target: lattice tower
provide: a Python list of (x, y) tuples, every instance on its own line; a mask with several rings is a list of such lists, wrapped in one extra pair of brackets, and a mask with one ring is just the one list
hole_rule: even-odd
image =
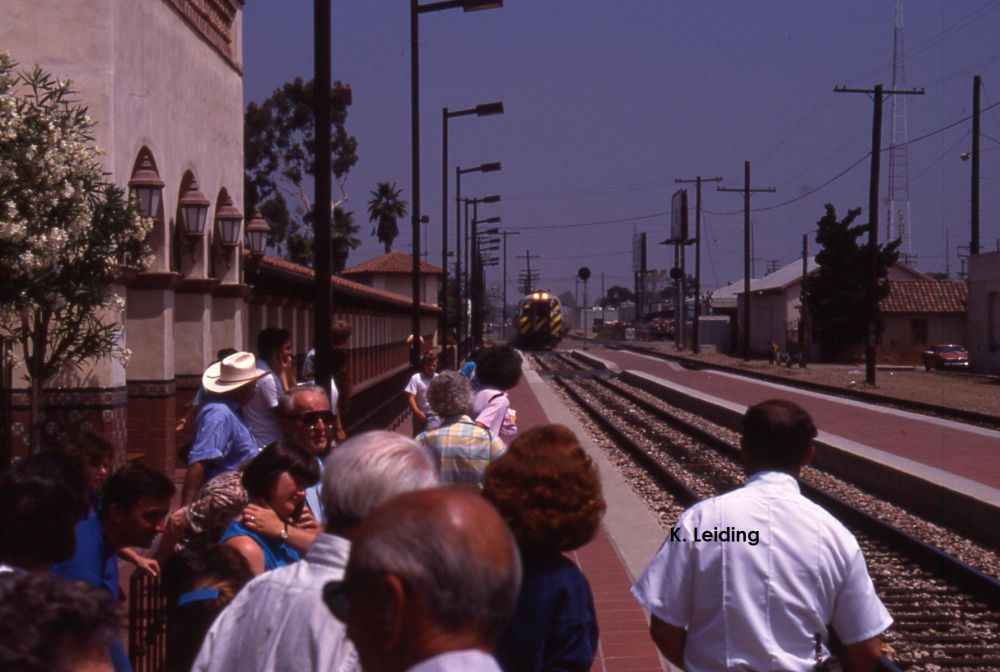
[[(892, 125), (889, 158), (889, 169), (888, 206), (886, 218), (886, 242), (899, 238), (904, 242), (903, 246), (908, 253), (912, 253), (912, 240), (909, 197), (909, 189), (907, 135), (906, 95), (891, 96)], [(903, 21), (902, 0), (895, 0), (892, 71), (892, 90), (899, 90), (905, 86)]]

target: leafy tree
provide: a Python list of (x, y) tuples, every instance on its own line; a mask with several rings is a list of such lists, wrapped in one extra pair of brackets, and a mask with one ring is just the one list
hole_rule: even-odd
[(624, 286), (614, 285), (607, 290), (605, 297), (601, 299), (600, 304), (603, 307), (617, 308), (623, 303), (632, 301), (634, 298), (633, 292)]
[[(346, 266), (350, 250), (357, 248), (361, 241), (356, 237), (360, 229), (354, 222), (354, 212), (346, 211), (337, 206), (334, 211), (331, 234), (331, 269), (334, 274), (343, 270)], [(289, 258), (311, 267), (314, 262), (314, 247), (312, 239), (304, 236), (293, 236), (288, 239), (288, 250)], [(312, 226), (312, 214), (308, 212), (304, 220), (308, 226)]]
[[(849, 347), (863, 342), (867, 330), (866, 311), (867, 286), (869, 271), (869, 245), (859, 243), (859, 238), (868, 232), (868, 224), (854, 225), (854, 220), (862, 213), (860, 208), (851, 210), (839, 221), (833, 204), (826, 204), (826, 214), (818, 223), (816, 241), (821, 248), (816, 257), (819, 270), (807, 279), (805, 302), (813, 324), (814, 337), (821, 346), (826, 357), (836, 359)], [(879, 246), (878, 261), (878, 299), (884, 298), (889, 293), (888, 270), (897, 260), (900, 240)]]
[(131, 352), (121, 344), (122, 326), (117, 318), (124, 309), (124, 300), (110, 290), (118, 266), (126, 262), (141, 269), (149, 265), (150, 251), (142, 244), (153, 223), (140, 217), (135, 203), (129, 201), (123, 189), (107, 182), (91, 132), (95, 124), (79, 102), (69, 80), (60, 81), (36, 66), (32, 71), (17, 72), (11, 58), (0, 52), (0, 265), (4, 270), (4, 282), (0, 283), (0, 338), (21, 345), (15, 363), (23, 363), (31, 390), (32, 447), (40, 448), (42, 396), (47, 381), (70, 366), (81, 367), (88, 361), (115, 355), (125, 366)]
[(405, 216), (407, 211), (407, 202), (400, 198), (402, 190), (396, 188), (395, 183), (383, 182), (378, 182), (376, 189), (369, 192), (372, 197), (368, 203), (369, 222), (376, 223), (371, 235), (377, 235), (379, 241), (384, 244), (386, 254), (392, 251), (392, 243), (399, 234), (397, 220)]
[(342, 271), (346, 266), (350, 250), (355, 249), (360, 245), (360, 241), (355, 235), (359, 233), (360, 227), (354, 223), (354, 213), (350, 211), (345, 211), (340, 208), (335, 208), (332, 227), (332, 243), (333, 247), (332, 258), (332, 269), (335, 274)]
[[(244, 212), (250, 213), (259, 208), (272, 227), (269, 243), (279, 255), (305, 265), (313, 265), (311, 220), (307, 217), (313, 208), (307, 189), (315, 176), (315, 138), (313, 96), (314, 81), (305, 82), (298, 77), (274, 91), (272, 95), (260, 104), (250, 103), (245, 111), (244, 128), (245, 171), (244, 176)], [(346, 176), (357, 161), (357, 140), (346, 131), (347, 107), (340, 102), (336, 92), (344, 86), (337, 81), (331, 93), (334, 99), (332, 129), (332, 175), (340, 186), (341, 197), (333, 206), (338, 206), (346, 202)], [(361, 242), (354, 239), (348, 248), (355, 248)]]

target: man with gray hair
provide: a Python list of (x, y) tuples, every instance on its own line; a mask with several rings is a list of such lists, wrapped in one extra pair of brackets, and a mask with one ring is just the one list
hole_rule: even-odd
[(437, 480), (433, 464), (426, 450), (407, 437), (389, 431), (375, 431), (358, 435), (339, 445), (324, 463), (322, 496), (326, 518), (325, 532), (318, 535), (302, 561), (263, 574), (247, 585), (217, 619), (207, 635), (192, 670), (196, 672), (249, 671), (343, 671), (360, 669), (354, 648), (346, 638), (344, 625), (333, 617), (323, 604), (321, 591), (325, 582), (342, 579), (353, 539), (361, 522), (371, 510), (397, 494), (437, 486)]
[(472, 392), (469, 380), (455, 372), (448, 371), (438, 374), (429, 384), (427, 394), (432, 410), (444, 420), (441, 427), (418, 434), (415, 440), (427, 447), (435, 458), (441, 481), (460, 488), (478, 491), (482, 488), (486, 468), (503, 454), (506, 448), (502, 440), (491, 431), (475, 423), (468, 414), (472, 404)]
[(501, 672), (492, 654), (497, 637), (513, 612), (522, 576), (517, 544), (497, 511), (479, 495), (441, 488), (399, 495), (374, 511), (359, 527), (344, 580), (331, 582), (324, 589), (324, 600), (339, 620), (346, 622), (348, 637), (355, 644), (364, 672)]

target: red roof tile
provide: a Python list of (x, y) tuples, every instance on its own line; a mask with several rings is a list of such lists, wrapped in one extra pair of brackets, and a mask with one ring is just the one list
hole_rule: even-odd
[[(408, 274), (412, 273), (413, 256), (400, 252), (394, 251), (374, 258), (342, 271), (342, 275), (363, 274)], [(436, 275), (443, 275), (442, 268), (421, 260), (420, 269), (421, 274)]]
[[(331, 281), (335, 291), (339, 290), (354, 294), (376, 298), (396, 304), (410, 306), (412, 302), (409, 296), (402, 295), (378, 289), (346, 279), (337, 275), (332, 275)], [(260, 261), (261, 266), (276, 269), (311, 280), (315, 277), (315, 271), (305, 266), (280, 258), (265, 256)], [(438, 309), (437, 304), (420, 303), (425, 308)], [(245, 251), (244, 256), (250, 256)]]
[(968, 296), (968, 286), (964, 281), (944, 280), (917, 280), (913, 281), (890, 281), (890, 294), (880, 301), (880, 313), (965, 313)]

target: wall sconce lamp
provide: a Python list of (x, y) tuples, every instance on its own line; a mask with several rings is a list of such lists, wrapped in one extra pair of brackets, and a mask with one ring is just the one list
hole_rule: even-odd
[(233, 252), (239, 245), (241, 241), (241, 227), (243, 219), (242, 213), (236, 208), (231, 198), (227, 194), (225, 200), (216, 212), (216, 219), (218, 223), (220, 236), (219, 237), (221, 252), (225, 259), (227, 268), (231, 268)]
[(156, 218), (164, 183), (159, 177), (151, 158), (148, 154), (142, 153), (137, 168), (128, 184), (133, 193), (137, 198), (141, 217)]
[(257, 261), (264, 256), (266, 249), (268, 239), (271, 231), (271, 227), (263, 217), (260, 210), (256, 210), (252, 219), (246, 229), (246, 234), (250, 251), (251, 259)]
[(205, 236), (205, 224), (207, 213), (210, 203), (206, 197), (200, 191), (196, 180), (192, 178), (187, 190), (180, 199), (182, 232), (190, 247), (192, 262), (194, 261), (198, 241)]

